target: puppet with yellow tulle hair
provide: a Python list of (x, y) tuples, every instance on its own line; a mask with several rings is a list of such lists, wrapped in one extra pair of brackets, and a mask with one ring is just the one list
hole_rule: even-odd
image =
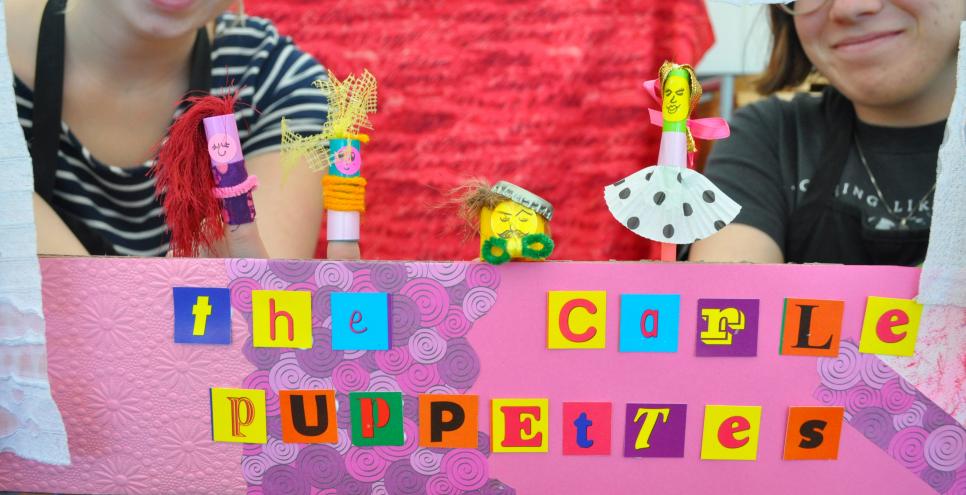
[(282, 119), (282, 149), (283, 167), (290, 169), (305, 159), (312, 170), (327, 172), (322, 180), (324, 207), (327, 211), (327, 240), (357, 242), (360, 236), (360, 216), (365, 210), (365, 193), (366, 181), (361, 172), (362, 165), (361, 144), (369, 142), (369, 136), (360, 132), (364, 129), (373, 129), (368, 115), (376, 112), (377, 84), (373, 75), (366, 70), (358, 77), (351, 75), (340, 81), (330, 70), (327, 79), (317, 81), (313, 84), (327, 96), (329, 108), (327, 118), (321, 133), (310, 136), (302, 136), (289, 130), (286, 121)]

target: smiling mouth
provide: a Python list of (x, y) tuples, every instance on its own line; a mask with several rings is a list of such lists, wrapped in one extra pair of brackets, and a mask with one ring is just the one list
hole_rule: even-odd
[(676, 113), (676, 112), (680, 107), (680, 105), (667, 105), (668, 114), (669, 113)]
[(218, 149), (217, 153), (219, 157), (224, 157), (227, 153), (227, 151), (223, 149)]
[(894, 31), (886, 31), (867, 34), (865, 35), (846, 38), (832, 45), (833, 49), (842, 49), (859, 48), (864, 46), (871, 45), (877, 42), (895, 37), (902, 33), (901, 29)]

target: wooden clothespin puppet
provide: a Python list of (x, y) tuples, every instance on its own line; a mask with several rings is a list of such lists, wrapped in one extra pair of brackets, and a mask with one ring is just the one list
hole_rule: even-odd
[(362, 165), (361, 143), (369, 143), (369, 136), (359, 131), (373, 128), (368, 115), (377, 111), (377, 81), (367, 69), (360, 77), (350, 75), (340, 82), (330, 70), (327, 79), (315, 81), (314, 85), (324, 93), (328, 99), (329, 111), (321, 133), (310, 136), (302, 136), (290, 130), (286, 120), (282, 119), (282, 146), (283, 166), (290, 170), (304, 157), (313, 171), (326, 171), (323, 181), (323, 204), (327, 212), (327, 241), (358, 241), (360, 236), (360, 216), (365, 210), (365, 195), (366, 179), (361, 175)]
[(702, 174), (689, 168), (695, 151), (694, 138), (707, 139), (720, 139), (728, 136), (730, 132), (726, 122), (721, 118), (689, 119), (701, 96), (701, 87), (691, 66), (665, 62), (659, 70), (659, 79), (646, 82), (644, 86), (649, 96), (661, 104), (661, 112), (649, 108), (650, 122), (663, 128), (657, 165), (647, 167), (606, 187), (604, 193), (606, 203), (612, 215), (635, 234), (661, 243), (678, 244), (689, 244), (714, 234), (734, 220), (741, 208)]
[(521, 187), (505, 181), (498, 182), (491, 187), (486, 181), (476, 180), (464, 185), (461, 189), (467, 192), (460, 198), (460, 216), (470, 224), (479, 228), (480, 238), (480, 257), (487, 262), (496, 265), (515, 259), (541, 261), (551, 256), (555, 246), (551, 237), (548, 223), (553, 215), (553, 207), (548, 201)]
[(167, 138), (161, 146), (152, 172), (156, 179), (156, 194), (162, 201), (170, 234), (170, 247), (174, 256), (196, 256), (211, 248), (213, 244), (225, 236), (225, 225), (238, 226), (254, 222), (255, 211), (252, 193), (258, 185), (257, 177), (247, 173), (234, 113), (237, 94), (229, 94), (222, 97), (208, 95), (187, 98), (188, 108), (170, 127)]

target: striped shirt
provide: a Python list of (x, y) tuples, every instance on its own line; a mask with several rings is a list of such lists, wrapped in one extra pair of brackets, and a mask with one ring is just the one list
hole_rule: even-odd
[[(247, 16), (241, 23), (233, 13), (218, 17), (211, 53), (212, 95), (223, 95), (235, 88), (240, 88), (235, 114), (243, 150), (246, 158), (280, 149), (282, 116), (286, 118), (292, 130), (304, 134), (318, 133), (321, 128), (328, 108), (324, 96), (311, 83), (325, 77), (325, 70), (314, 58), (298, 49), (289, 37), (281, 36), (268, 20)], [(169, 247), (163, 210), (155, 195), (155, 180), (148, 174), (152, 160), (126, 169), (99, 162), (70, 130), (66, 123), (62, 122), (53, 203), (80, 218), (89, 227), (103, 236), (120, 254), (142, 256), (163, 256)], [(19, 119), (29, 147), (32, 140), (33, 91), (15, 77), (15, 90)]]

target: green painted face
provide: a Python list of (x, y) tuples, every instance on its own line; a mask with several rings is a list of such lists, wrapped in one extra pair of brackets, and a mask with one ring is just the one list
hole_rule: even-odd
[(675, 70), (668, 76), (663, 85), (662, 100), (662, 111), (663, 119), (667, 122), (676, 122), (686, 120), (690, 112), (690, 89), (687, 77)]

